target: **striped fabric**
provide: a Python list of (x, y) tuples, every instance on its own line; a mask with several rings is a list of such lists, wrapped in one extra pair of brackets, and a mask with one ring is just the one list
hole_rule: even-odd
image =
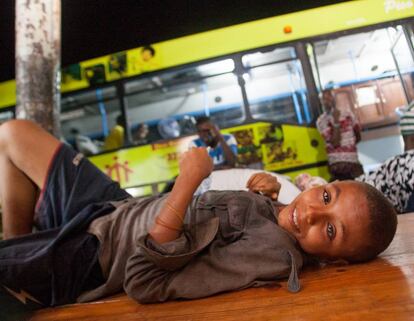
[(402, 115), (400, 119), (400, 125), (401, 135), (406, 136), (414, 134), (414, 101), (412, 101), (407, 107), (406, 109), (402, 110), (401, 109)]

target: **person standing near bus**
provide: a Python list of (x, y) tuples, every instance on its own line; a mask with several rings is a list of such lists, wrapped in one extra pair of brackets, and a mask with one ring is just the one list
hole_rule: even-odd
[(216, 169), (230, 168), (235, 167), (237, 160), (237, 143), (235, 137), (230, 134), (221, 134), (219, 128), (211, 121), (209, 117), (204, 116), (197, 118), (196, 125), (198, 136), (200, 137), (190, 142), (189, 148), (196, 147), (210, 147), (209, 152), (210, 157), (213, 159), (214, 167)]
[(401, 134), (403, 138), (404, 142), (404, 150), (407, 151), (414, 149), (414, 101), (412, 101), (407, 107), (399, 111), (401, 112), (400, 125)]
[(322, 100), (325, 112), (320, 115), (317, 121), (317, 128), (325, 140), (328, 157), (328, 165), (331, 176), (331, 180), (340, 180), (353, 179), (364, 173), (361, 164), (358, 159), (357, 150), (357, 144), (361, 139), (361, 131), (360, 126), (356, 119), (354, 114), (349, 110), (341, 110), (336, 106), (335, 97), (330, 90), (324, 90), (322, 94)]

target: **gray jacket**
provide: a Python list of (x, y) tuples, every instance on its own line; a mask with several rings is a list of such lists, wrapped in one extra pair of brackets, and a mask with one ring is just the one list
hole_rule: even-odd
[(156, 302), (179, 298), (190, 299), (208, 296), (222, 292), (274, 284), (279, 279), (288, 277), (288, 289), (295, 293), (300, 287), (297, 272), (303, 265), (303, 257), (295, 239), (277, 225), (277, 212), (270, 199), (250, 192), (234, 191), (210, 191), (194, 199), (186, 218), (186, 228), (178, 239), (162, 245), (156, 243), (147, 234), (137, 241), (135, 254), (128, 258), (125, 271), (124, 288), (129, 296), (143, 303)]

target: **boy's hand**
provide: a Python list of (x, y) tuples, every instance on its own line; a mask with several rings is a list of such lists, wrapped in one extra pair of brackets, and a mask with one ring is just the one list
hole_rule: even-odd
[(181, 155), (179, 163), (180, 173), (181, 176), (185, 176), (186, 178), (196, 182), (198, 181), (201, 182), (204, 178), (208, 177), (214, 168), (213, 161), (209, 155), (205, 147), (196, 147), (189, 150)]
[(247, 182), (246, 186), (250, 191), (255, 192), (259, 192), (269, 197), (276, 201), (282, 185), (278, 182), (276, 177), (270, 174), (266, 173), (256, 173), (251, 176)]

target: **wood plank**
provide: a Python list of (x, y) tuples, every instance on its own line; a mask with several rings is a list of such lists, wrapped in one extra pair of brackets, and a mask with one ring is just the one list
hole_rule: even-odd
[(88, 320), (123, 321), (135, 320), (156, 321), (170, 321), (187, 320), (208, 321), (219, 320), (223, 321), (292, 320), (388, 320), (398, 321), (414, 320), (414, 213), (399, 216), (399, 223), (396, 237), (390, 247), (377, 259), (366, 264), (348, 265), (332, 265), (321, 268), (308, 268), (300, 275), (303, 290), (297, 294), (289, 293), (286, 289), (286, 282), (280, 282), (281, 287), (251, 289), (219, 295), (204, 299), (188, 301), (176, 301), (159, 304), (141, 305), (122, 294), (102, 301), (85, 304), (79, 304), (37, 311), (32, 317), (32, 321)]

